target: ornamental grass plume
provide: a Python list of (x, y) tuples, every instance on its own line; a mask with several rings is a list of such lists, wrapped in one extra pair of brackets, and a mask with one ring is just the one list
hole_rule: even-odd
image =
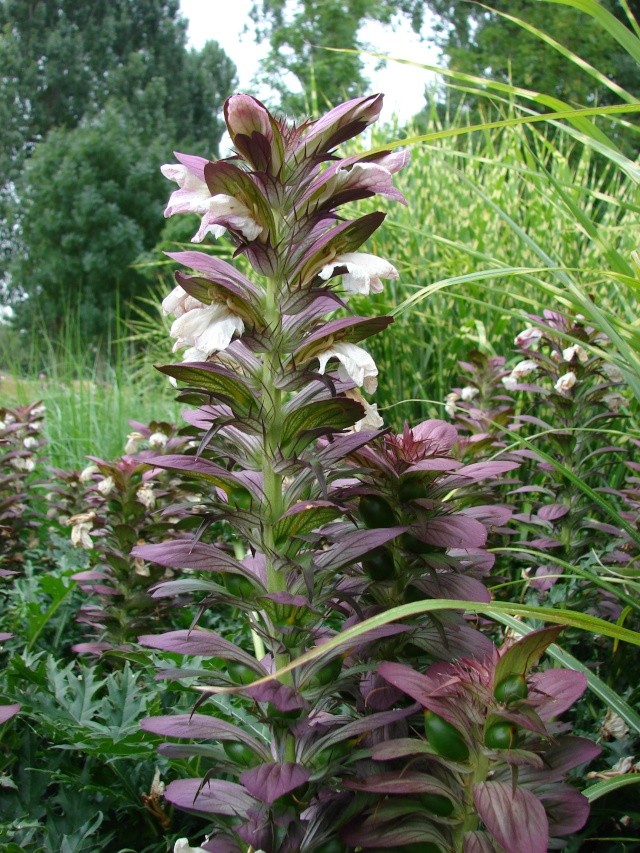
[[(461, 657), (491, 659), (492, 642), (455, 613), (384, 625), (339, 645), (340, 632), (399, 602), (437, 596), (489, 600), (483, 581), (492, 559), (484, 550), (488, 529), (509, 517), (505, 509), (486, 506), (484, 484), (516, 467), (501, 461), (464, 465), (450, 455), (458, 432), (443, 421), (427, 421), (394, 436), (382, 427), (376, 408), (361, 394), (375, 391), (379, 371), (361, 342), (386, 328), (392, 318), (355, 316), (348, 305), (351, 293), (374, 293), (398, 274), (390, 262), (358, 251), (384, 220), (382, 212), (346, 219), (342, 205), (376, 195), (405, 203), (392, 178), (409, 160), (406, 151), (383, 151), (340, 158), (335, 147), (363, 131), (380, 114), (382, 95), (358, 98), (339, 105), (315, 122), (289, 123), (246, 94), (228, 99), (224, 114), (236, 155), (214, 162), (182, 153), (163, 173), (177, 184), (165, 214), (194, 213), (201, 219), (193, 241), (226, 234), (251, 270), (250, 277), (216, 256), (192, 250), (169, 255), (184, 267), (163, 309), (176, 318), (171, 331), (184, 362), (159, 368), (181, 386), (180, 399), (196, 408), (185, 413), (196, 446), (150, 458), (151, 465), (177, 472), (208, 490), (208, 510), (193, 538), (136, 546), (134, 557), (170, 568), (200, 572), (198, 577), (160, 583), (154, 595), (201, 594), (200, 611), (231, 606), (245, 624), (244, 636), (233, 625), (234, 639), (198, 627), (139, 637), (141, 644), (173, 655), (167, 678), (197, 677), (204, 688), (195, 713), (149, 718), (142, 727), (164, 737), (202, 741), (194, 744), (163, 743), (159, 750), (168, 757), (198, 756), (201, 777), (170, 782), (165, 793), (168, 802), (208, 819), (210, 835), (201, 849), (221, 853), (342, 853), (377, 849), (382, 842), (353, 824), (357, 814), (386, 807), (388, 792), (359, 790), (356, 781), (375, 773), (374, 747), (397, 737), (410, 737), (413, 708), (377, 668), (386, 658), (424, 666)], [(210, 540), (215, 523), (223, 521), (234, 532), (234, 552)], [(307, 650), (318, 649), (335, 637), (331, 651), (285, 673), (281, 670)], [(426, 810), (421, 849), (427, 849), (440, 818)], [(209, 692), (231, 692), (228, 715), (208, 699)], [(393, 848), (410, 852), (417, 838), (400, 833)], [(175, 669), (175, 654), (188, 658), (183, 667)]]

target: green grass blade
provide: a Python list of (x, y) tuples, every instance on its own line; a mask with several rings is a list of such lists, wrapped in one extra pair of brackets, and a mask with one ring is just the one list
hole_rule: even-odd
[(625, 50), (636, 62), (640, 64), (640, 40), (611, 13), (595, 0), (542, 0), (545, 2), (557, 5), (570, 6), (581, 11), (595, 19)]
[(581, 791), (590, 803), (591, 803), (619, 788), (634, 784), (640, 784), (640, 773), (630, 773), (621, 775), (601, 781)]

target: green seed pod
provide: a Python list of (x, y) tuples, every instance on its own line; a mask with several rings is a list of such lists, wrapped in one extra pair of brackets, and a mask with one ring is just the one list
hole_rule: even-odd
[(224, 741), (222, 744), (223, 749), (228, 758), (235, 763), (247, 767), (254, 766), (259, 761), (253, 750), (245, 744), (234, 741)]
[(260, 677), (256, 672), (246, 665), (233, 661), (229, 661), (227, 664), (227, 672), (231, 680), (237, 684), (246, 685), (255, 681)]
[(360, 500), (359, 507), (360, 513), (365, 524), (369, 529), (392, 527), (397, 523), (395, 516), (388, 502), (384, 499), (375, 495), (364, 495)]
[(426, 486), (422, 478), (413, 477), (405, 477), (400, 483), (398, 490), (398, 497), (403, 502), (408, 502), (426, 497)]
[(430, 744), (439, 755), (452, 760), (462, 762), (467, 761), (469, 757), (469, 750), (459, 731), (452, 725), (434, 712), (427, 710), (424, 714), (424, 729)]
[(228, 494), (228, 500), (229, 504), (239, 509), (246, 510), (250, 509), (252, 501), (252, 497), (249, 491), (245, 488), (241, 486), (233, 487)]
[(338, 677), (342, 669), (342, 660), (340, 657), (336, 657), (323, 666), (320, 670), (317, 671), (310, 681), (311, 686), (325, 686), (335, 681)]
[(390, 551), (384, 547), (379, 547), (374, 549), (363, 557), (362, 562), (363, 569), (368, 576), (375, 581), (382, 581), (392, 579), (395, 574), (395, 567), (393, 557)]
[(225, 573), (224, 578), (224, 586), (230, 594), (236, 597), (244, 599), (250, 597), (254, 590), (253, 585), (250, 580), (241, 575), (229, 573)]
[(342, 842), (338, 839), (332, 839), (327, 841), (319, 847), (315, 848), (314, 853), (345, 853), (346, 848)]
[(501, 703), (509, 704), (518, 700), (526, 698), (528, 694), (528, 688), (524, 675), (518, 674), (513, 674), (508, 676), (498, 683), (494, 690), (494, 697)]
[(513, 724), (501, 721), (493, 724), (485, 731), (484, 742), (487, 747), (494, 749), (510, 749), (514, 747), (517, 739), (517, 727)]
[(434, 550), (433, 546), (420, 540), (409, 533), (403, 533), (400, 538), (400, 543), (402, 548), (411, 554), (419, 555), (431, 552)]
[(448, 817), (453, 813), (454, 805), (452, 801), (447, 797), (443, 795), (433, 794), (421, 794), (419, 797), (421, 804), (430, 812), (435, 815), (443, 817)]

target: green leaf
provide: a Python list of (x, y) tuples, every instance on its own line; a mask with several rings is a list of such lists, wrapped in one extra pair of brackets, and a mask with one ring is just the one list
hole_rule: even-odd
[(285, 417), (282, 430), (282, 443), (285, 448), (303, 438), (305, 447), (320, 435), (350, 427), (364, 416), (364, 409), (357, 401), (346, 398), (339, 397), (326, 400), (316, 401), (305, 405), (288, 413)]
[(215, 398), (232, 406), (240, 416), (246, 416), (255, 404), (255, 394), (240, 380), (235, 375), (223, 368), (211, 364), (207, 368), (201, 367), (190, 367), (178, 364), (161, 366), (157, 370), (183, 382), (187, 383), (195, 389), (206, 391)]
[(612, 14), (599, 3), (594, 0), (542, 0), (544, 2), (573, 7), (596, 19), (602, 26), (627, 52), (634, 59), (636, 63), (640, 63), (640, 40)]
[(608, 779), (599, 782), (581, 791), (590, 803), (600, 798), (619, 788), (634, 784), (640, 784), (640, 773), (634, 773), (632, 774), (624, 774)]
[(497, 664), (495, 675), (495, 683), (498, 684), (512, 674), (525, 675), (537, 663), (548, 647), (558, 636), (563, 628), (554, 626), (540, 631), (532, 632), (509, 647)]
[(274, 533), (276, 541), (285, 541), (291, 537), (303, 534), (316, 529), (342, 515), (342, 511), (337, 506), (322, 506), (322, 502), (315, 501), (300, 505), (294, 505), (286, 516), (281, 518), (274, 527)]

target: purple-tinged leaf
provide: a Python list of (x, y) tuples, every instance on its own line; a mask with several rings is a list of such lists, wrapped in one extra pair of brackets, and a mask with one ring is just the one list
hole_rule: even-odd
[(294, 353), (296, 360), (301, 362), (313, 356), (313, 353), (322, 349), (325, 342), (342, 342), (357, 343), (383, 330), (393, 321), (393, 317), (383, 316), (369, 318), (353, 317), (345, 317), (322, 324), (316, 331), (306, 337), (303, 342)]
[(462, 467), (463, 463), (457, 460), (446, 457), (432, 457), (420, 461), (410, 466), (405, 472), (405, 474), (433, 471), (439, 471), (450, 472), (455, 471)]
[(563, 629), (562, 626), (550, 626), (530, 633), (516, 641), (502, 653), (497, 665), (495, 673), (495, 683), (496, 685), (512, 674), (525, 675), (540, 659), (549, 645), (555, 641)]
[(354, 562), (377, 547), (381, 546), (396, 538), (406, 531), (406, 527), (393, 527), (373, 530), (359, 530), (351, 532), (342, 537), (338, 543), (317, 554), (314, 561), (317, 568), (334, 571)]
[(384, 726), (389, 726), (402, 721), (417, 711), (416, 705), (406, 708), (375, 713), (344, 724), (315, 741), (307, 753), (309, 758), (325, 749), (342, 741), (358, 738)]
[(472, 482), (480, 481), (484, 479), (494, 478), (513, 470), (519, 466), (518, 462), (504, 461), (491, 461), (489, 462), (480, 462), (467, 465), (461, 468), (448, 478), (445, 481), (448, 486), (455, 488), (470, 484)]
[(392, 824), (383, 824), (374, 816), (363, 823), (354, 822), (341, 832), (340, 838), (349, 845), (357, 848), (376, 849), (382, 848), (386, 851), (391, 850), (395, 853), (401, 853), (405, 846), (412, 844), (418, 845), (430, 843), (435, 845), (437, 849), (443, 850), (447, 848), (447, 842), (428, 817), (417, 816), (407, 819), (397, 820)]
[(135, 546), (131, 552), (132, 556), (168, 567), (213, 572), (221, 572), (230, 571), (240, 574), (247, 574), (243, 566), (233, 557), (215, 546), (199, 542), (180, 540), (170, 540), (161, 543), (140, 545)]
[[(74, 653), (81, 654), (100, 655), (114, 648), (113, 645), (105, 641), (97, 641), (93, 642), (80, 643), (72, 645), (72, 650)], [(90, 620), (82, 620), (86, 621), (90, 622)]]
[(312, 124), (293, 153), (293, 160), (297, 163), (321, 153), (328, 153), (339, 144), (357, 135), (378, 118), (382, 107), (383, 98), (380, 94), (352, 99), (336, 106)]
[(545, 671), (533, 674), (529, 678), (529, 700), (535, 700), (535, 710), (542, 720), (548, 721), (558, 716), (574, 704), (586, 690), (588, 682), (584, 674), (578, 671), (562, 669), (550, 669)]
[(537, 795), (544, 807), (549, 821), (549, 830), (550, 836), (566, 836), (578, 832), (585, 824), (589, 816), (590, 809), (589, 802), (585, 796), (575, 789), (568, 785), (559, 785), (550, 790), (541, 792)]
[(354, 220), (345, 222), (312, 236), (314, 239), (303, 242), (293, 257), (292, 264), (291, 276), (296, 275), (302, 285), (307, 285), (321, 270), (326, 263), (339, 255), (356, 251), (374, 232), (383, 222), (386, 214), (379, 212), (374, 212)]
[(20, 712), (21, 704), (17, 703), (16, 704), (0, 705), (0, 726), (6, 722), (14, 716)]
[(273, 804), (276, 800), (306, 783), (311, 775), (310, 771), (301, 765), (293, 763), (266, 763), (242, 773), (239, 778), (245, 789), (257, 799), (269, 805)]
[(453, 795), (449, 788), (439, 779), (424, 773), (413, 771), (403, 771), (402, 773), (392, 772), (370, 775), (362, 779), (345, 779), (342, 784), (347, 789), (382, 794), (410, 795), (415, 794), (434, 794), (444, 796), (453, 799)]
[(365, 416), (364, 408), (358, 401), (343, 397), (336, 397), (331, 399), (312, 402), (295, 410), (289, 411), (285, 417), (282, 429), (282, 443), (285, 448), (295, 447), (300, 450), (306, 447), (318, 438), (352, 426)]
[(287, 712), (302, 709), (308, 707), (306, 700), (293, 687), (286, 685), (274, 680), (254, 687), (248, 687), (242, 692), (259, 702), (271, 703), (278, 711)]
[(451, 423), (438, 419), (427, 419), (411, 429), (413, 440), (421, 444), (420, 451), (421, 456), (427, 456), (443, 455), (449, 452), (458, 439), (457, 429)]
[(324, 467), (331, 466), (351, 453), (355, 452), (369, 443), (376, 437), (383, 434), (383, 430), (379, 431), (363, 431), (331, 436), (330, 440), (326, 443), (318, 453), (318, 457)]
[(545, 753), (545, 767), (541, 770), (524, 767), (519, 769), (519, 781), (523, 784), (538, 784), (544, 786), (556, 782), (561, 782), (569, 771), (583, 764), (587, 764), (600, 754), (602, 750), (597, 744), (585, 738), (568, 735), (561, 735), (554, 740), (553, 747)]
[(234, 644), (226, 640), (213, 632), (197, 628), (190, 631), (185, 629), (173, 631), (158, 635), (143, 635), (138, 638), (139, 644), (148, 647), (181, 654), (208, 657), (219, 657), (246, 665), (256, 673), (256, 679), (267, 675), (267, 671), (250, 655)]
[(314, 500), (316, 501), (300, 501), (289, 508), (284, 515), (280, 517), (274, 527), (274, 535), (276, 540), (283, 540), (304, 534), (323, 526), (343, 514), (342, 510), (335, 504), (328, 501)]
[(563, 543), (559, 540), (547, 537), (541, 537), (526, 542), (518, 543), (530, 548), (544, 551), (562, 547)]
[(427, 575), (414, 584), (425, 593), (425, 598), (449, 598), (455, 600), (463, 600), (490, 603), (491, 595), (486, 586), (480, 581), (474, 578), (452, 572), (447, 573), (437, 573), (431, 576)]
[(242, 849), (235, 840), (221, 835), (216, 835), (214, 836), (209, 836), (207, 841), (201, 845), (202, 850), (207, 851), (207, 853), (243, 853)]
[(507, 853), (547, 853), (548, 848), (549, 830), (547, 816), (541, 803), (531, 792), (522, 788), (514, 788), (512, 784), (501, 782), (481, 782), (473, 785), (473, 797), (479, 815), (487, 829)]
[(496, 853), (496, 849), (490, 839), (486, 832), (480, 831), (466, 832), (463, 838), (463, 844), (462, 853)]
[(140, 724), (143, 730), (166, 737), (171, 737), (195, 739), (210, 739), (222, 741), (231, 741), (245, 744), (264, 760), (269, 761), (271, 757), (269, 750), (256, 739), (237, 726), (215, 717), (201, 714), (180, 714), (182, 715), (150, 717), (142, 720)]
[(204, 391), (212, 397), (237, 409), (240, 414), (247, 415), (255, 405), (255, 394), (239, 376), (226, 368), (206, 362), (190, 362), (183, 364), (166, 365), (156, 368), (161, 372), (189, 385), (193, 388)]
[(556, 504), (558, 503), (544, 506), (537, 512), (538, 517), (546, 521), (555, 521), (565, 516), (569, 511), (569, 507), (565, 504)]
[(254, 472), (245, 472), (231, 473), (221, 466), (201, 457), (181, 455), (167, 454), (152, 457), (148, 462), (154, 466), (160, 468), (179, 471), (191, 478), (215, 485), (227, 492), (231, 489), (239, 487), (246, 487), (258, 501), (264, 496), (258, 478), (249, 475)]
[(411, 533), (419, 540), (433, 546), (448, 548), (480, 548), (486, 544), (487, 536), (487, 530), (484, 525), (472, 518), (459, 514), (444, 516), (427, 519), (411, 529)]
[(373, 745), (371, 751), (371, 758), (376, 761), (394, 761), (400, 758), (407, 757), (414, 757), (422, 754), (431, 756), (435, 753), (426, 741), (421, 741), (414, 738), (397, 738)]
[(208, 816), (214, 814), (246, 818), (248, 810), (256, 805), (256, 801), (245, 789), (242, 785), (222, 780), (184, 779), (172, 781), (167, 787), (164, 796), (172, 804), (187, 811)]
[(7, 632), (0, 632), (0, 642), (4, 642), (10, 639), (15, 636), (14, 634)]
[(513, 510), (505, 505), (496, 504), (494, 505), (482, 505), (465, 508), (461, 510), (461, 514), (475, 519), (488, 526), (500, 527), (508, 523), (512, 516)]

